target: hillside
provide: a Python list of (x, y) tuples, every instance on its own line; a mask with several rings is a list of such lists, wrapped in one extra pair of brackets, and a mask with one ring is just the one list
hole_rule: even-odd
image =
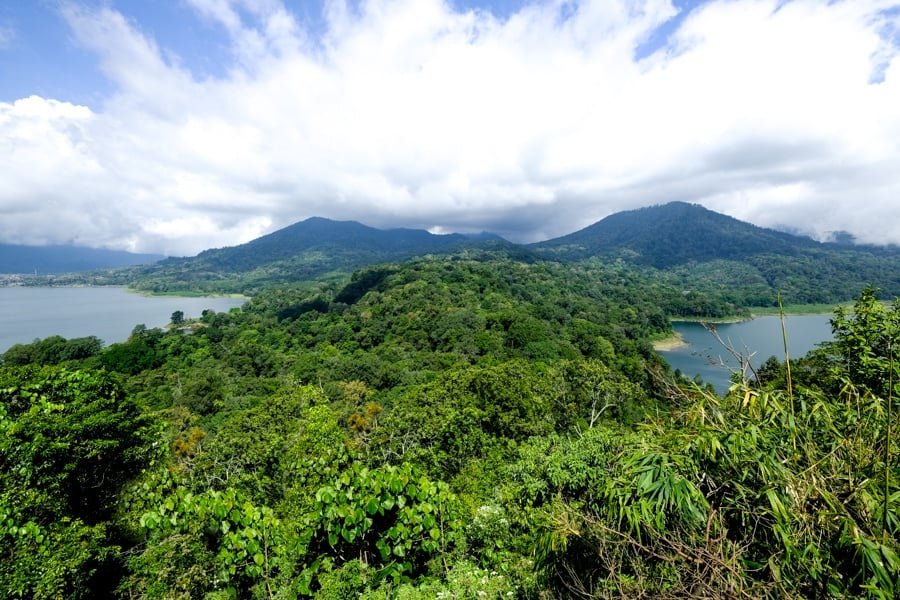
[(87, 338), (21, 344), (0, 359), (0, 598), (290, 598), (294, 599), (573, 598), (600, 599), (667, 598), (893, 598), (900, 587), (900, 456), (892, 398), (898, 374), (895, 358), (900, 307), (889, 309), (865, 291), (850, 314), (835, 313), (833, 341), (811, 358), (792, 361), (793, 370), (769, 361), (754, 381), (743, 381), (723, 398), (667, 371), (648, 341), (669, 331), (658, 280), (641, 279), (627, 264), (524, 262), (478, 256), (435, 256), (357, 271), (347, 283), (265, 289), (239, 310), (207, 313), (174, 329), (136, 328), (128, 341), (105, 348)]
[(0, 274), (23, 274), (70, 273), (154, 263), (164, 258), (160, 255), (131, 253), (127, 252), (65, 245), (47, 246), (33, 246), (0, 244)]
[(655, 272), (665, 281), (682, 288), (686, 292), (702, 292), (739, 306), (768, 306), (774, 303), (778, 292), (782, 293), (786, 302), (799, 304), (844, 302), (854, 298), (865, 286), (874, 285), (885, 299), (900, 296), (900, 252), (895, 248), (850, 245), (843, 243), (821, 243), (806, 237), (759, 227), (684, 201), (617, 213), (572, 234), (531, 245), (530, 249), (545, 259), (566, 262), (620, 259), (638, 268)]
[(534, 244), (534, 248), (545, 254), (559, 258), (578, 259), (601, 255), (616, 255), (626, 257), (632, 262), (663, 269), (691, 262), (704, 262), (714, 260), (743, 260), (750, 256), (761, 254), (796, 255), (804, 251), (827, 246), (808, 238), (759, 227), (710, 210), (698, 205), (681, 202), (672, 202), (668, 204), (615, 213), (579, 231), (557, 238)]
[(427, 254), (453, 252), (468, 248), (501, 247), (510, 244), (498, 236), (487, 234), (469, 236), (460, 234), (436, 235), (423, 230), (401, 229), (382, 230), (351, 221), (336, 221), (315, 217), (297, 223), (241, 245), (204, 251), (195, 257), (168, 259), (150, 267), (133, 271), (134, 288), (155, 292), (182, 291), (227, 292), (251, 292), (267, 284), (291, 282), (313, 279), (335, 272), (348, 273), (357, 268), (384, 262), (398, 261)]

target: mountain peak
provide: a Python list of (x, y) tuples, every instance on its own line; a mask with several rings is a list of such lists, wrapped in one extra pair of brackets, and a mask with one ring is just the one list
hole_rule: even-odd
[(579, 231), (533, 245), (540, 251), (571, 258), (582, 258), (598, 255), (621, 255), (625, 253), (635, 262), (659, 268), (665, 268), (692, 262), (703, 262), (718, 259), (742, 259), (748, 256), (768, 253), (793, 254), (800, 249), (821, 245), (810, 239), (759, 227), (716, 212), (696, 204), (677, 201), (664, 204), (616, 213)]
[(187, 287), (215, 292), (235, 290), (234, 283), (226, 283), (230, 279), (239, 281), (241, 291), (253, 290), (264, 284), (310, 279), (338, 271), (348, 271), (376, 263), (399, 261), (422, 255), (456, 251), (465, 248), (485, 248), (496, 242), (496, 238), (471, 239), (461, 234), (436, 235), (424, 230), (402, 228), (382, 230), (354, 221), (338, 221), (320, 217), (310, 217), (241, 245), (207, 250), (195, 257), (167, 260), (145, 273), (151, 291), (165, 291)]

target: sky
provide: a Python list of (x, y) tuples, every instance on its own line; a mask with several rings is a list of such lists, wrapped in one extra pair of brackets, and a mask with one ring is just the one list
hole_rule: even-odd
[(242, 243), (313, 215), (383, 227), (416, 227), (439, 233), (490, 231), (521, 243), (568, 234), (615, 212), (677, 200), (695, 203), (749, 222), (824, 238), (847, 230), (865, 243), (900, 243), (900, 0), (0, 0), (0, 243), (68, 244), (178, 255)]

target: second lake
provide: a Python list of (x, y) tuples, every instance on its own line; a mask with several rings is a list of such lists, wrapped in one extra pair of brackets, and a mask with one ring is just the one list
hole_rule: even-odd
[(66, 338), (96, 336), (108, 344), (126, 340), (136, 324), (143, 324), (151, 328), (166, 325), (175, 311), (183, 311), (185, 318), (199, 317), (203, 310), (209, 309), (218, 312), (225, 312), (244, 303), (247, 298), (143, 296), (118, 287), (0, 287), (0, 354), (16, 343), (27, 343), (53, 335), (60, 335)]
[[(730, 378), (732, 371), (738, 369), (738, 363), (729, 353), (701, 323), (675, 321), (672, 328), (684, 339), (685, 345), (673, 349), (661, 351), (661, 355), (671, 366), (691, 378), (699, 375), (704, 382), (712, 384), (718, 393), (723, 394), (731, 384)], [(722, 340), (744, 356), (752, 355), (751, 364), (756, 368), (773, 355), (783, 362), (784, 354), (780, 318), (776, 316), (762, 316), (750, 320), (734, 323), (724, 323), (714, 325)], [(792, 359), (801, 357), (821, 343), (832, 339), (830, 321), (832, 314), (790, 315), (785, 317), (789, 354)]]

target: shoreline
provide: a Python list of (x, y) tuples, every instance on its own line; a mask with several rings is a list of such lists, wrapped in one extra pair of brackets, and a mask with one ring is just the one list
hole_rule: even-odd
[[(743, 323), (764, 317), (779, 317), (779, 309), (764, 309), (760, 310), (756, 309), (748, 316), (738, 316), (718, 318), (702, 318), (680, 317), (669, 319), (673, 325), (680, 323), (708, 323), (714, 325), (722, 325)], [(664, 338), (651, 340), (652, 347), (657, 352), (667, 352), (681, 349), (691, 346), (678, 331), (674, 330), (672, 334)], [(785, 309), (784, 316), (830, 316), (834, 314), (834, 310), (838, 305), (831, 306), (825, 305), (806, 305), (807, 310), (803, 310), (803, 306), (795, 305)], [(852, 309), (852, 305), (840, 304), (844, 307)]]
[[(803, 305), (793, 305), (784, 308), (784, 316), (802, 316), (825, 315), (834, 315), (836, 308), (841, 307), (849, 313), (853, 312), (854, 303), (840, 303), (832, 305), (821, 304)], [(750, 308), (752, 318), (767, 316), (779, 316), (780, 312), (778, 308), (760, 307)]]
[(673, 334), (665, 338), (654, 340), (652, 342), (653, 349), (658, 352), (663, 352), (670, 351), (685, 347), (689, 345), (683, 338), (681, 334), (677, 332), (673, 332)]
[[(697, 323), (730, 324), (742, 323), (762, 317), (780, 316), (781, 312), (778, 307), (749, 307), (750, 315), (737, 315), (725, 317), (675, 317), (670, 319), (670, 323)], [(800, 305), (792, 305), (785, 307), (783, 312), (784, 316), (803, 316), (834, 315), (835, 309), (841, 307), (852, 313), (853, 303), (840, 303), (835, 305), (822, 304)]]
[(702, 323), (725, 324), (731, 324), (740, 323), (752, 320), (757, 317), (762, 315), (752, 314), (748, 316), (716, 317), (710, 317), (706, 318), (700, 317), (678, 317), (670, 319), (670, 323)]
[(0, 275), (0, 288), (25, 288), (70, 289), (88, 288), (107, 289), (120, 289), (128, 293), (149, 298), (220, 298), (241, 300), (245, 302), (251, 300), (252, 296), (239, 293), (218, 293), (180, 292), (176, 291), (159, 293), (133, 288), (123, 283), (108, 284), (88, 283), (71, 283), (55, 284), (51, 282), (45, 282), (37, 283), (26, 281), (13, 282), (9, 280), (4, 280)]
[[(236, 299), (248, 301), (253, 297), (238, 293), (207, 293), (209, 294), (187, 292), (183, 293), (175, 292), (155, 293), (151, 291), (137, 289), (126, 286), (117, 286), (124, 288), (127, 292), (144, 297), (159, 298), (217, 298)], [(115, 286), (85, 286), (88, 287), (117, 287)]]

